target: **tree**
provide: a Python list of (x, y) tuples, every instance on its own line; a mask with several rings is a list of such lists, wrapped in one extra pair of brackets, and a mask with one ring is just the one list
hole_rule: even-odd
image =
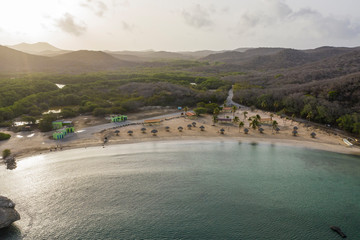
[(2, 158), (4, 159), (11, 155), (11, 150), (9, 149), (4, 149), (2, 153)]
[(42, 119), (41, 119), (39, 123), (39, 127), (40, 131), (44, 132), (51, 131), (52, 129), (52, 122), (56, 120), (57, 118), (55, 114), (48, 114), (44, 115)]
[(203, 107), (199, 107), (195, 109), (194, 110), (195, 114), (198, 116), (200, 116), (200, 114), (205, 114), (207, 111), (207, 109)]
[(183, 110), (184, 110), (185, 113), (187, 113), (189, 109), (186, 105)]
[(234, 105), (232, 106), (232, 110), (233, 116), (234, 116), (237, 109), (238, 108)]
[(217, 123), (218, 119), (218, 116), (217, 115), (213, 115), (213, 124)]
[(235, 116), (233, 120), (234, 123), (236, 123), (240, 121), (239, 118), (240, 117)]
[(253, 117), (249, 118), (249, 127), (252, 127), (254, 130), (260, 126), (260, 122), (257, 116), (251, 116)]
[(274, 129), (275, 131), (278, 127), (278, 124), (276, 120), (275, 120), (273, 121), (272, 122), (272, 133)]
[(244, 120), (244, 122), (246, 118), (248, 113), (249, 112), (245, 111), (243, 112)]
[(220, 111), (220, 109), (218, 107), (214, 109), (213, 114), (213, 115), (217, 115), (215, 116), (219, 115)]
[(239, 126), (239, 133), (240, 131), (240, 130), (243, 126), (244, 128), (244, 122), (241, 121), (238, 126)]
[(271, 123), (273, 120), (271, 119), (275, 116), (274, 115), (272, 112), (270, 115), (270, 119)]

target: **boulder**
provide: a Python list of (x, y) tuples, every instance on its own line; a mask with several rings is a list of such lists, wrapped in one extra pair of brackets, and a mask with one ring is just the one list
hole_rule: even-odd
[(10, 225), (14, 222), (18, 220), (20, 220), (20, 216), (18, 212), (14, 209), (15, 205), (15, 203), (6, 197), (0, 196), (0, 228), (2, 228), (6, 227)]

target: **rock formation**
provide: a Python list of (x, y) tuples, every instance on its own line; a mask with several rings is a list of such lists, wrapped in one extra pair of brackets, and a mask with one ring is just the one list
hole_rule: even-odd
[(6, 227), (10, 225), (14, 222), (18, 220), (20, 220), (20, 216), (18, 212), (14, 209), (15, 205), (15, 203), (6, 197), (0, 196), (0, 228), (2, 228)]

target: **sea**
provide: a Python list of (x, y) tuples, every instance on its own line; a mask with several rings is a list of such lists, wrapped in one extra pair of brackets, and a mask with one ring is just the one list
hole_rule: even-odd
[(93, 147), (54, 152), (26, 158), (19, 161), (15, 170), (6, 170), (4, 166), (0, 166), (0, 195), (6, 196), (14, 201), (22, 219), (9, 227), (0, 230), (0, 239), (68, 240), (79, 239), (89, 240), (126, 239), (248, 239), (253, 240), (286, 239), (323, 240), (340, 239), (339, 235), (329, 229), (333, 225), (340, 227), (349, 239), (360, 239), (360, 157), (310, 149), (273, 144), (230, 141), (170, 141), (140, 143)]

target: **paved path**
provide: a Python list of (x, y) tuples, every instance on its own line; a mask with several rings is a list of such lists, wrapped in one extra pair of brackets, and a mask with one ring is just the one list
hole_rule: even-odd
[(175, 112), (177, 113), (166, 114), (154, 117), (138, 120), (131, 121), (129, 120), (122, 122), (114, 122), (103, 124), (98, 125), (85, 128), (82, 129), (75, 132), (75, 134), (71, 134), (64, 138), (65, 139), (58, 140), (59, 143), (63, 142), (69, 142), (78, 139), (82, 139), (91, 138), (94, 133), (98, 133), (102, 131), (110, 129), (125, 126), (127, 125), (140, 124), (144, 122), (144, 120), (157, 119), (171, 118), (172, 117), (181, 116), (181, 112)]

